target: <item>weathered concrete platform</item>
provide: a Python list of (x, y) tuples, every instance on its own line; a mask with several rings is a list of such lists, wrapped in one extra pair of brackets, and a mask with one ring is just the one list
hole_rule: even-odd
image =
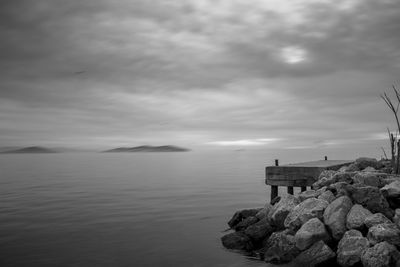
[(278, 191), (278, 186), (284, 186), (288, 187), (288, 193), (293, 194), (293, 187), (301, 187), (303, 192), (307, 186), (311, 186), (318, 178), (320, 174), (323, 170), (337, 170), (343, 166), (349, 165), (355, 161), (347, 160), (323, 160), (299, 163), (278, 166), (278, 162), (276, 159), (275, 166), (270, 166), (266, 167), (266, 176), (265, 183), (271, 186), (271, 199), (276, 198)]

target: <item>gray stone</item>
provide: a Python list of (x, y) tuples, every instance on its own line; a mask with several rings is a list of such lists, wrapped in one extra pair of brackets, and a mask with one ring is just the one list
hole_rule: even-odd
[(272, 209), (272, 205), (270, 203), (266, 203), (264, 207), (255, 215), (256, 218), (260, 220), (267, 219), (269, 220), (268, 215), (271, 209)]
[(381, 188), (381, 191), (384, 196), (388, 198), (396, 198), (400, 197), (400, 181), (398, 180), (386, 185), (385, 186)]
[(323, 264), (328, 262), (334, 259), (336, 255), (334, 251), (331, 250), (329, 246), (327, 246), (322, 240), (315, 243), (309, 248), (300, 253), (296, 258), (294, 262), (296, 267), (297, 266), (311, 267), (318, 266), (323, 266)]
[(251, 216), (246, 218), (234, 226), (233, 228), (235, 231), (239, 231), (243, 230), (252, 225), (259, 221), (258, 220), (255, 216)]
[(345, 233), (343, 237), (340, 241), (338, 245), (337, 254), (337, 262), (340, 266), (345, 267), (349, 267), (354, 265), (361, 261), (361, 256), (364, 251), (369, 247), (369, 241), (362, 236), (361, 232), (354, 230), (350, 230)]
[(346, 173), (347, 172), (353, 172), (358, 171), (361, 169), (356, 165), (358, 164), (353, 163), (351, 164), (348, 166), (347, 167)]
[(369, 239), (370, 243), (374, 245), (374, 244), (385, 241), (393, 245), (399, 246), (400, 244), (400, 231), (396, 224), (392, 223), (385, 223), (381, 224), (378, 224), (371, 227), (368, 232), (367, 237)]
[(266, 218), (265, 218), (260, 221), (248, 227), (247, 228), (244, 232), (254, 243), (258, 243), (260, 242), (268, 236), (274, 231), (274, 229), (269, 223)]
[(372, 214), (369, 210), (358, 204), (355, 204), (350, 210), (348, 214), (347, 213), (346, 225), (348, 229), (362, 229), (364, 226), (365, 219), (369, 216), (373, 215)]
[(393, 218), (393, 222), (399, 227), (400, 227), (400, 209), (396, 209), (395, 212), (395, 214)]
[(353, 182), (356, 183), (358, 183), (364, 185), (377, 187), (381, 187), (385, 185), (384, 179), (387, 177), (387, 174), (383, 173), (369, 172), (363, 172), (365, 171), (357, 173), (353, 178)]
[(327, 242), (331, 239), (326, 229), (324, 224), (317, 218), (312, 218), (302, 225), (295, 235), (295, 239), (296, 247), (301, 250), (305, 250), (306, 249), (316, 242), (320, 240)]
[(385, 223), (391, 223), (391, 220), (389, 219), (381, 213), (376, 213), (366, 217), (364, 222), (367, 228), (369, 228), (375, 225)]
[(337, 172), (332, 176), (324, 176), (320, 179), (312, 185), (313, 189), (319, 189), (325, 186), (327, 186), (340, 182), (350, 183), (352, 182), (352, 178), (355, 174), (356, 173), (342, 172)]
[(292, 211), (294, 207), (300, 203), (298, 199), (292, 195), (288, 195), (282, 196), (279, 202), (274, 205), (273, 207), (270, 211), (269, 216), (274, 224), (278, 229), (280, 229), (284, 228), (284, 222), (288, 214)]
[(338, 197), (346, 195), (350, 195), (349, 194), (347, 190), (349, 183), (345, 182), (336, 182), (338, 183), (334, 183), (328, 186), (328, 190), (334, 192), (335, 192), (335, 196)]
[(370, 167), (366, 167), (366, 168), (361, 171), (363, 172), (378, 172), (375, 168), (368, 166)]
[(277, 264), (292, 261), (300, 252), (295, 245), (294, 236), (288, 235), (284, 232), (274, 232), (268, 239), (266, 243), (265, 252), (264, 258), (266, 262), (276, 263)]
[(380, 212), (384, 214), (387, 218), (392, 218), (394, 212), (390, 209), (389, 204), (386, 199), (382, 194), (378, 187), (354, 185), (352, 186), (348, 185), (347, 189), (352, 198), (356, 203), (360, 204), (369, 210), (374, 213)]
[(243, 233), (241, 232), (234, 232), (223, 236), (221, 239), (222, 243), (225, 248), (231, 249), (244, 250), (249, 251), (253, 249), (253, 246), (251, 241), (250, 238)]
[(287, 216), (284, 223), (284, 226), (292, 231), (295, 231), (301, 227), (307, 221), (312, 218), (318, 218), (322, 220), (324, 211), (329, 204), (327, 201), (314, 198), (309, 198), (297, 205), (292, 210)]
[(360, 170), (364, 169), (368, 167), (374, 167), (372, 168), (377, 169), (379, 166), (378, 162), (375, 158), (361, 157), (357, 159), (356, 159), (355, 163), (358, 167)]
[(394, 266), (400, 257), (399, 253), (396, 248), (392, 245), (386, 242), (382, 242), (377, 244), (372, 247), (368, 248), (362, 253), (361, 258), (362, 263), (364, 267), (387, 267)]
[(233, 229), (235, 226), (243, 220), (249, 217), (254, 216), (261, 210), (259, 209), (246, 209), (238, 211), (237, 211), (233, 216), (228, 223), (229, 227)]
[(346, 196), (343, 196), (336, 199), (331, 203), (327, 207), (324, 212), (323, 216), (325, 225), (328, 227), (332, 234), (332, 237), (337, 240), (340, 240), (345, 232), (347, 231), (346, 224), (346, 220), (347, 214), (351, 208), (353, 204), (350, 198)]
[(318, 190), (307, 190), (302, 192), (301, 191), (298, 195), (298, 199), (299, 197), (300, 202), (302, 202), (307, 199), (312, 198), (316, 198), (323, 192), (321, 192)]
[(330, 203), (334, 200), (335, 200), (336, 197), (334, 195), (331, 191), (328, 190), (324, 192), (317, 198), (319, 199), (327, 201), (329, 203)]

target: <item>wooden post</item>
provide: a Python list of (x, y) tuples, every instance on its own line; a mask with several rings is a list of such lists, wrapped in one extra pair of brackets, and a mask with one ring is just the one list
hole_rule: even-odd
[(307, 187), (303, 186), (302, 188), (301, 186), (301, 192), (303, 192), (307, 190)]
[[(278, 196), (278, 186), (271, 185), (271, 201), (276, 197)], [(275, 166), (279, 166), (279, 160), (277, 159), (275, 159)]]
[(325, 161), (329, 159), (327, 158), (329, 157), (325, 156)]
[(293, 195), (293, 187), (292, 186), (288, 186), (287, 189), (287, 193)]

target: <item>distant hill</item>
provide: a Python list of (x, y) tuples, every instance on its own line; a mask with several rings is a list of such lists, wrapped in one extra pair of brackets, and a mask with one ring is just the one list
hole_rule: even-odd
[(166, 145), (164, 146), (147, 146), (127, 147), (122, 147), (109, 150), (103, 152), (185, 152), (190, 150), (188, 149), (175, 146)]
[(55, 151), (47, 148), (36, 146), (31, 146), (33, 147), (28, 147), (16, 149), (11, 150), (1, 151), (0, 153), (6, 154), (17, 153), (58, 153)]

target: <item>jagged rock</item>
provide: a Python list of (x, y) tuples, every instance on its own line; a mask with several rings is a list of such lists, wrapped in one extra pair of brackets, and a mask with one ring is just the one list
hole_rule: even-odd
[(365, 171), (357, 173), (353, 178), (353, 182), (356, 183), (358, 183), (364, 185), (377, 187), (381, 187), (385, 185), (384, 179), (387, 177), (387, 174), (383, 173), (369, 172), (363, 172)]
[(298, 194), (298, 199), (299, 197), (300, 202), (302, 202), (307, 199), (312, 198), (316, 198), (323, 192), (321, 192), (318, 190), (307, 190), (305, 191), (304, 191)]
[(225, 248), (232, 249), (244, 250), (249, 251), (253, 249), (253, 246), (251, 241), (250, 238), (243, 233), (241, 232), (234, 232), (223, 236), (221, 239), (222, 243)]
[(400, 244), (400, 231), (396, 224), (392, 223), (382, 223), (384, 224), (379, 224), (375, 225), (370, 228), (369, 229), (367, 236), (372, 245), (373, 244), (374, 244), (385, 241), (393, 245), (399, 246)]
[(259, 209), (246, 209), (238, 211), (237, 211), (229, 221), (228, 224), (230, 228), (233, 228), (239, 223), (243, 220), (249, 217), (254, 216), (261, 210)]
[(273, 206), (281, 200), (281, 196), (277, 196), (273, 198), (270, 202), (271, 205)]
[(346, 225), (348, 229), (362, 229), (364, 226), (365, 219), (369, 216), (373, 215), (372, 214), (369, 210), (358, 204), (355, 204), (350, 210), (347, 215), (346, 221)]
[(352, 199), (357, 203), (362, 205), (369, 210), (374, 213), (379, 212), (383, 213), (387, 218), (392, 218), (394, 212), (390, 209), (389, 204), (386, 199), (382, 194), (379, 188), (370, 186), (350, 185), (347, 188), (347, 189)]
[(275, 230), (274, 227), (271, 226), (266, 218), (265, 218), (260, 221), (248, 227), (247, 228), (244, 232), (254, 243), (259, 243), (269, 235)]
[(294, 266), (308, 266), (306, 267), (322, 266), (326, 263), (334, 259), (336, 255), (334, 251), (321, 240), (315, 243), (309, 248), (305, 250), (298, 255), (295, 260), (296, 265)]
[(284, 222), (284, 226), (292, 231), (295, 231), (311, 218), (318, 218), (322, 220), (324, 211), (329, 204), (327, 201), (314, 198), (309, 198), (297, 205), (292, 210), (287, 216)]
[(324, 192), (317, 198), (319, 199), (327, 201), (328, 203), (332, 203), (331, 202), (336, 199), (335, 198), (334, 194), (330, 191), (328, 190)]
[(350, 194), (347, 192), (347, 188), (349, 184), (346, 182), (338, 182), (333, 184), (332, 184), (328, 186), (328, 190), (334, 192), (337, 198), (338, 197)]
[(396, 248), (392, 245), (387, 242), (382, 242), (377, 244), (372, 247), (368, 248), (362, 253), (361, 258), (362, 263), (364, 267), (387, 267), (394, 266), (399, 259), (400, 255)]
[(366, 169), (361, 170), (361, 172), (376, 172), (378, 171), (374, 168), (370, 166), (368, 167), (364, 168)]
[(400, 227), (400, 209), (396, 209), (395, 212), (395, 214), (393, 218), (393, 222), (399, 227)]
[(312, 185), (313, 189), (319, 189), (325, 186), (329, 186), (333, 184), (341, 182), (350, 183), (352, 182), (352, 178), (355, 174), (356, 173), (344, 172), (336, 172), (333, 176), (325, 177), (323, 177)]
[(234, 226), (233, 229), (236, 231), (240, 231), (245, 229), (251, 225), (252, 225), (259, 221), (258, 220), (255, 216), (251, 216), (246, 218)]
[(381, 191), (384, 196), (388, 198), (396, 198), (400, 197), (400, 180), (398, 180), (393, 182), (389, 184), (388, 184), (381, 188)]
[(271, 209), (272, 209), (272, 205), (270, 203), (266, 203), (265, 205), (255, 216), (258, 220), (262, 220), (267, 218), (269, 221), (268, 215)]
[(266, 246), (266, 251), (264, 256), (265, 262), (278, 263), (291, 262), (300, 252), (295, 245), (294, 236), (288, 235), (284, 232), (275, 232), (268, 238)]
[(374, 169), (378, 169), (379, 165), (377, 160), (374, 158), (361, 157), (357, 159), (356, 159), (355, 163), (360, 170), (364, 169), (368, 167), (373, 167)]
[(345, 232), (347, 231), (346, 224), (346, 217), (353, 204), (350, 198), (346, 196), (343, 196), (336, 199), (331, 203), (327, 207), (324, 212), (323, 216), (325, 225), (328, 227), (332, 234), (332, 237), (337, 240), (340, 240)]
[(330, 170), (323, 170), (320, 174), (318, 178), (318, 180), (322, 179), (323, 178), (328, 178), (328, 179), (334, 176), (337, 172), (338, 171)]
[(338, 245), (337, 254), (337, 262), (340, 266), (345, 267), (355, 266), (354, 265), (361, 261), (361, 256), (364, 251), (369, 247), (369, 241), (362, 236), (361, 232), (354, 230), (348, 230), (343, 236)]
[(312, 218), (302, 225), (295, 235), (295, 239), (296, 247), (301, 250), (305, 250), (306, 249), (316, 242), (320, 240), (327, 242), (331, 239), (326, 229), (324, 224), (317, 218)]
[(269, 216), (274, 224), (278, 229), (282, 229), (284, 226), (284, 222), (287, 216), (294, 207), (299, 204), (299, 202), (298, 198), (294, 197), (295, 196), (289, 194), (289, 195), (282, 196), (279, 202), (274, 205), (269, 214)]
[(391, 223), (391, 220), (386, 217), (386, 216), (381, 213), (376, 213), (366, 217), (364, 222), (367, 228), (371, 228), (373, 226), (379, 224), (387, 223)]
[(360, 170), (360, 169), (357, 164), (353, 163), (349, 165), (348, 164), (346, 171), (347, 172), (355, 172)]

